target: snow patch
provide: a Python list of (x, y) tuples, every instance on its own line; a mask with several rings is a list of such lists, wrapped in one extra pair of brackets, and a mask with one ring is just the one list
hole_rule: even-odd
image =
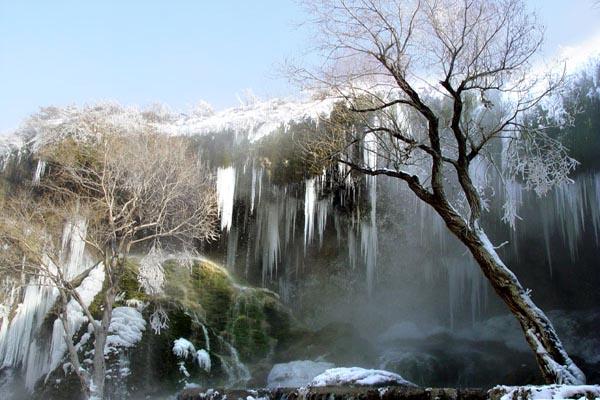
[(333, 386), (355, 385), (362, 386), (415, 386), (414, 384), (406, 380), (399, 375), (388, 371), (381, 370), (365, 369), (357, 367), (351, 367), (349, 368), (335, 368), (327, 370), (313, 379), (310, 385), (314, 387)]
[(546, 385), (544, 386), (497, 386), (490, 390), (490, 397), (495, 394), (494, 398), (502, 400), (523, 399), (531, 400), (564, 399), (581, 399), (600, 398), (600, 385)]

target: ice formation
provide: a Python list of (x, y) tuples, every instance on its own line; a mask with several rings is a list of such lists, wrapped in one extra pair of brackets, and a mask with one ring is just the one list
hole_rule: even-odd
[(207, 350), (204, 349), (196, 350), (194, 345), (191, 342), (184, 338), (180, 338), (174, 341), (172, 352), (180, 359), (180, 370), (187, 376), (189, 376), (185, 368), (184, 361), (190, 358), (202, 369), (207, 372), (210, 372), (211, 368), (211, 360), (210, 355)]
[(113, 309), (112, 316), (108, 331), (109, 335), (107, 335), (105, 352), (115, 351), (119, 348), (128, 348), (132, 347), (141, 340), (144, 330), (145, 332), (146, 323), (142, 315), (137, 309), (130, 307), (117, 307)]
[(236, 179), (236, 171), (234, 167), (228, 167), (226, 168), (218, 168), (217, 173), (217, 178), (216, 182), (217, 187), (218, 205), (219, 214), (221, 218), (221, 229), (227, 231), (231, 228), (232, 224), (234, 199)]
[(34, 171), (33, 182), (34, 184), (38, 184), (40, 181), (45, 171), (46, 167), (46, 162), (43, 160), (38, 160), (38, 161), (35, 172)]
[[(14, 288), (9, 298), (14, 302), (15, 313), (12, 319), (2, 318), (0, 329), (0, 365), (4, 368), (22, 368), (27, 388), (31, 390), (39, 379), (59, 366), (67, 349), (64, 338), (65, 332), (60, 320), (56, 319), (52, 326), (52, 332), (49, 339), (39, 334), (42, 323), (57, 299), (58, 291), (53, 287), (34, 280), (24, 288), (22, 299), (17, 301), (19, 289)], [(90, 305), (95, 296), (101, 291), (104, 280), (104, 267), (100, 264), (92, 268), (91, 262), (84, 252), (85, 221), (80, 218), (75, 218), (66, 224), (63, 233), (61, 260), (63, 270), (67, 278), (72, 278), (88, 270), (88, 274), (76, 289), (86, 305)], [(83, 314), (80, 305), (72, 298), (66, 307), (71, 336), (88, 320)]]
[(211, 361), (209, 353), (205, 350), (201, 349), (196, 352), (196, 356), (195, 358), (200, 368), (207, 372), (210, 372), (211, 368)]
[(195, 347), (191, 342), (184, 338), (179, 338), (174, 341), (173, 348), (173, 352), (178, 358), (186, 359), (190, 356), (196, 353)]

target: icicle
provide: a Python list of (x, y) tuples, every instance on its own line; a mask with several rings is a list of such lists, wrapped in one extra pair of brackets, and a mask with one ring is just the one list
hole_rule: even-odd
[[(64, 329), (59, 319), (55, 320), (50, 339), (39, 335), (39, 330), (49, 311), (55, 303), (59, 292), (42, 280), (34, 280), (24, 288), (23, 296), (12, 319), (3, 318), (0, 330), (0, 367), (15, 367), (20, 366), (24, 371), (26, 388), (33, 390), (35, 383), (45, 374), (49, 373), (58, 366), (66, 350), (66, 344), (64, 338)], [(91, 267), (91, 261), (85, 257), (83, 240), (86, 230), (86, 223), (84, 219), (75, 216), (71, 221), (66, 224), (63, 230), (61, 253), (60, 257), (63, 269), (67, 277), (74, 277)], [(97, 293), (101, 290), (104, 277), (104, 271), (101, 265), (92, 270), (77, 289), (84, 301), (90, 304)], [(75, 332), (85, 320), (79, 304), (72, 299), (67, 306), (67, 314), (72, 331)]]
[(45, 171), (46, 165), (46, 161), (40, 159), (37, 164), (36, 169), (34, 173), (33, 180), (33, 184), (36, 185), (40, 183), (41, 179), (42, 178)]
[(307, 245), (311, 243), (313, 238), (314, 226), (315, 206), (316, 200), (315, 181), (313, 177), (305, 182), (305, 189), (304, 212), (304, 251), (306, 252)]
[(252, 168), (251, 189), (250, 211), (251, 216), (252, 215), (254, 211), (255, 204), (256, 190), (256, 182), (257, 178), (256, 169)]
[(319, 200), (316, 204), (317, 224), (317, 231), (319, 239), (319, 245), (321, 248), (323, 241), (324, 233), (325, 231), (330, 208), (330, 199)]
[(284, 243), (286, 248), (291, 241), (295, 240), (295, 231), (297, 214), (298, 206), (298, 202), (296, 199), (286, 196), (285, 219), (285, 234)]
[(372, 293), (375, 268), (377, 263), (377, 227), (370, 223), (364, 222), (360, 226), (361, 240), (361, 250), (366, 267), (367, 291), (369, 295)]
[(229, 271), (234, 271), (235, 269), (236, 256), (237, 252), (238, 244), (239, 233), (237, 227), (232, 227), (230, 231), (228, 236), (227, 253), (227, 258), (226, 265)]
[(84, 271), (84, 266), (90, 264), (91, 260), (84, 260), (85, 254), (85, 238), (87, 230), (87, 222), (84, 218), (75, 216), (72, 220), (66, 223), (63, 230), (61, 256), (61, 262), (63, 265), (63, 271), (66, 277), (70, 279), (75, 277)]
[[(371, 295), (373, 287), (374, 276), (377, 263), (378, 234), (377, 231), (377, 177), (366, 175), (365, 178), (369, 197), (370, 213), (368, 222), (362, 222), (360, 230), (361, 236), (361, 249), (366, 267), (367, 293)], [(363, 160), (369, 169), (375, 169), (377, 166), (377, 147), (376, 136), (372, 133), (367, 133), (364, 138), (363, 145)]]
[(273, 273), (277, 270), (277, 266), (280, 252), (279, 225), (279, 209), (278, 204), (269, 204), (267, 217), (266, 232), (266, 244), (263, 245), (263, 284), (266, 280), (266, 276), (273, 277)]
[(225, 168), (218, 168), (217, 173), (217, 179), (216, 183), (218, 202), (218, 211), (221, 218), (221, 228), (223, 231), (227, 231), (231, 228), (233, 215), (233, 211), (236, 177), (236, 172), (234, 167), (227, 167)]
[(450, 324), (451, 331), (455, 329), (457, 324), (457, 316), (467, 301), (470, 305), (471, 323), (475, 323), (487, 301), (486, 281), (472, 257), (468, 256), (454, 258), (443, 258), (442, 265), (446, 268), (448, 283), (448, 301)]

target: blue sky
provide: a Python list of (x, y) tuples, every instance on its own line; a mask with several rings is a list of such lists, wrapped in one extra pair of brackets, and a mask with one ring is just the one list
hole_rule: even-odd
[[(299, 58), (307, 45), (308, 36), (305, 31), (297, 29), (296, 24), (302, 20), (302, 14), (294, 0), (215, 1), (201, 0), (158, 1), (150, 0), (90, 1), (0, 0), (0, 132), (11, 129), (40, 106), (78, 104), (106, 99), (128, 104), (145, 105), (154, 102), (161, 102), (182, 110), (204, 98), (218, 109), (237, 105), (236, 95), (249, 87), (261, 97), (289, 95), (293, 90), (284, 79), (278, 77), (276, 66), (287, 58)], [(599, 33), (600, 7), (593, 8), (593, 0), (527, 0), (536, 9), (547, 28), (546, 54), (552, 54), (562, 45), (574, 45)]]

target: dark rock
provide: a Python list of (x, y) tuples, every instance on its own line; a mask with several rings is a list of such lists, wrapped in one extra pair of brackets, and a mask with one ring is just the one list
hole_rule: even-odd
[(178, 396), (178, 400), (224, 400), (225, 396), (229, 400), (246, 399), (249, 395), (253, 398), (266, 398), (270, 400), (386, 400), (482, 400), (487, 399), (487, 391), (480, 389), (427, 388), (403, 386), (387, 387), (378, 388), (370, 387), (335, 386), (331, 387), (299, 388), (300, 389), (282, 388), (270, 390), (247, 391), (241, 390), (220, 390), (208, 391), (197, 388), (184, 390)]

